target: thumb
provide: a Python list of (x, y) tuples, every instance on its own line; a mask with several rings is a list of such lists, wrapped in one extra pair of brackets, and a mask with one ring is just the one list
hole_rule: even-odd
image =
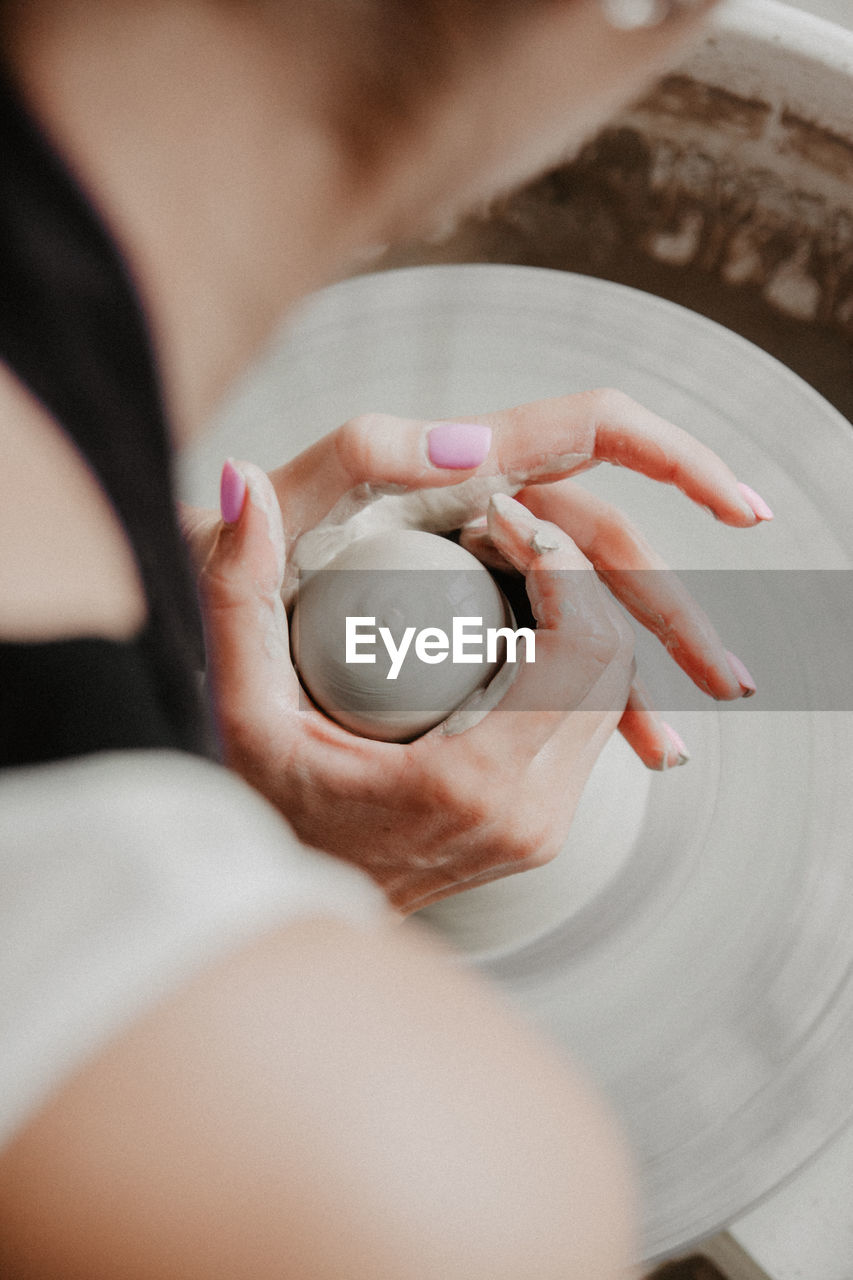
[(279, 504), (268, 476), (258, 466), (229, 459), (223, 467), (220, 497), (223, 518), (199, 580), (210, 682), (223, 733), (238, 732), (241, 738), (254, 731), (261, 731), (274, 714), (280, 726), (282, 707), (297, 705), (299, 685), (291, 662), (287, 618), (280, 594), (285, 564), (285, 543)]

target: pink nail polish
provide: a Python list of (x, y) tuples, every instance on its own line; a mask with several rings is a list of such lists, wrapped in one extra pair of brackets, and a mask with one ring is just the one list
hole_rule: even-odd
[(427, 451), (431, 463), (437, 467), (451, 469), (472, 469), (480, 465), (488, 455), (492, 439), (492, 429), (484, 424), (447, 422), (439, 424), (429, 430), (427, 437)]
[(737, 656), (726, 650), (726, 655), (733, 674), (738, 681), (741, 687), (743, 697), (752, 697), (756, 692), (757, 687), (753, 679), (748, 670), (743, 663)]
[(764, 521), (774, 519), (774, 514), (768, 505), (761, 496), (746, 484), (739, 483), (738, 488), (755, 515), (757, 519)]
[(222, 469), (220, 485), (220, 506), (223, 521), (227, 524), (236, 524), (239, 519), (245, 504), (247, 486), (245, 478), (235, 465), (232, 459), (228, 459)]
[(678, 753), (678, 764), (686, 764), (690, 759), (690, 754), (683, 740), (676, 730), (667, 722), (663, 722), (663, 726), (667, 734)]

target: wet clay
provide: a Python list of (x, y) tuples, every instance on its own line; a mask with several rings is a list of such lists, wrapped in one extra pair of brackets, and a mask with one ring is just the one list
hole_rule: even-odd
[[(504, 599), (492, 575), (474, 556), (452, 541), (423, 530), (395, 529), (356, 539), (321, 568), (306, 576), (300, 584), (291, 624), (294, 659), (302, 681), (319, 708), (354, 734), (386, 741), (410, 741), (457, 713), (473, 696), (473, 723), (482, 718), (504, 691), (506, 681), (492, 689), (503, 660), (476, 661), (470, 644), (461, 660), (437, 653), (435, 646), (419, 658), (414, 632), (453, 634), (455, 617), (470, 619), (470, 632), (502, 627), (510, 620)], [(360, 640), (347, 657), (347, 619), (357, 621)], [(384, 632), (391, 648), (379, 643)]]

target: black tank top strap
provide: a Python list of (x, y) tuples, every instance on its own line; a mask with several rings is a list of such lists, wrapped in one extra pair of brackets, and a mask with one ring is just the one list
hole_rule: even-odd
[[(166, 745), (211, 755), (212, 736), (196, 673), (203, 653), (197, 602), (175, 511), (170, 440), (154, 356), (144, 315), (126, 265), (101, 220), (46, 137), (30, 117), (8, 75), (0, 71), (0, 358), (45, 406), (92, 466), (125, 528), (139, 565), (150, 617), (144, 633), (131, 646), (114, 646), (114, 660), (108, 660), (109, 644), (103, 641), (98, 652), (113, 673), (105, 678), (115, 684), (115, 670), (145, 669), (145, 697), (158, 703), (149, 721), (162, 723)], [(0, 684), (4, 662), (21, 666), (21, 646), (0, 645)], [(80, 647), (69, 641), (65, 648), (71, 673)], [(30, 676), (35, 679), (38, 653), (45, 657), (49, 650), (34, 645)], [(54, 756), (76, 752), (57, 737)], [(64, 646), (59, 643), (52, 652), (53, 667)], [(87, 650), (90, 678), (95, 654)], [(137, 650), (134, 662), (126, 662), (130, 649)]]

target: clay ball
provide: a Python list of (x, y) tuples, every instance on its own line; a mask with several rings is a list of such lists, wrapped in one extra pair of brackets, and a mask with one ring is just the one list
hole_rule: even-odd
[[(471, 554), (447, 538), (423, 531), (398, 529), (358, 539), (320, 569), (302, 577), (290, 622), (294, 662), (305, 688), (318, 707), (344, 727), (362, 736), (389, 741), (409, 741), (440, 723), (480, 687), (486, 685), (501, 665), (501, 650), (488, 662), (487, 631), (509, 625), (506, 602), (489, 571)], [(478, 619), (478, 625), (467, 623), (465, 640), (456, 653), (476, 660), (453, 661), (454, 619)], [(369, 660), (347, 661), (348, 624), (351, 658), (357, 655)], [(446, 647), (436, 631), (447, 635)]]

